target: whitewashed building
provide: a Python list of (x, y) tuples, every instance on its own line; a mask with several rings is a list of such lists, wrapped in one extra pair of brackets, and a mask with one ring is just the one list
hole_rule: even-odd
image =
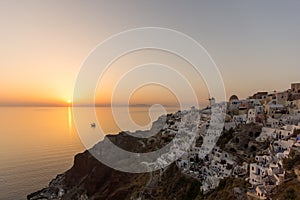
[(248, 111), (247, 120), (246, 124), (247, 122), (247, 124), (251, 123), (255, 123), (256, 121), (256, 110), (254, 109), (249, 109)]
[(259, 185), (263, 184), (263, 178), (267, 176), (268, 174), (268, 168), (262, 165), (260, 165), (256, 163), (251, 163), (250, 166), (250, 181), (249, 179), (250, 184), (255, 185)]

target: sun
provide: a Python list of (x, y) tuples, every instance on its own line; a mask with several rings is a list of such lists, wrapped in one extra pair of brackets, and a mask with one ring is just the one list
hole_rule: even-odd
[(68, 104), (71, 104), (72, 102), (69, 98), (67, 101)]

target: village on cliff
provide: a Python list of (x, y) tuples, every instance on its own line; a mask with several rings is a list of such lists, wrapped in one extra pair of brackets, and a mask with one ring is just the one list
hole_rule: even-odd
[[(163, 130), (170, 132), (186, 127), (186, 123), (194, 123), (198, 125), (197, 138), (188, 152), (176, 161), (177, 166), (181, 169), (182, 173), (197, 179), (201, 182), (201, 189), (204, 194), (218, 187), (220, 180), (229, 177), (237, 177), (242, 178), (250, 185), (244, 193), (250, 198), (259, 199), (268, 199), (277, 192), (278, 187), (286, 180), (286, 170), (283, 163), (285, 159), (289, 158), (291, 151), (300, 153), (300, 83), (292, 83), (290, 89), (280, 92), (258, 92), (246, 99), (239, 99), (235, 94), (230, 97), (229, 102), (217, 103), (214, 98), (210, 98), (210, 106), (204, 109), (196, 110), (193, 108), (189, 111), (176, 113), (174, 117), (182, 116), (180, 121), (169, 122), (169, 126), (163, 128)], [(208, 128), (212, 121), (212, 107), (217, 108), (224, 118), (222, 131), (218, 131), (218, 129)], [(190, 113), (199, 113), (199, 120), (183, 120)], [(237, 187), (234, 192), (238, 194), (242, 192), (242, 188)], [(300, 181), (300, 169), (297, 169), (298, 181)], [(226, 111), (224, 111), (224, 103), (226, 106)]]

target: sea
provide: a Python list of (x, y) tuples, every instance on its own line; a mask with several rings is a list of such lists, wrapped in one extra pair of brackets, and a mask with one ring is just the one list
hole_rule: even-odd
[[(27, 195), (43, 188), (58, 174), (62, 173), (69, 169), (73, 164), (75, 155), (86, 150), (80, 138), (84, 131), (77, 132), (78, 121), (74, 120), (74, 110), (70, 107), (0, 107), (0, 200), (25, 200)], [(163, 114), (175, 112), (179, 109), (176, 107), (168, 107), (163, 109), (160, 107), (137, 106), (135, 107), (118, 107), (114, 108), (108, 107), (82, 107), (80, 113), (84, 118), (84, 114), (92, 110), (96, 115), (96, 121), (84, 121), (85, 124), (81, 124), (81, 127), (86, 127), (87, 132), (94, 127), (91, 126), (92, 122), (100, 126), (104, 134), (117, 134), (121, 129), (132, 131), (149, 129), (153, 121)], [(128, 115), (133, 123), (129, 123), (121, 120), (128, 119)]]

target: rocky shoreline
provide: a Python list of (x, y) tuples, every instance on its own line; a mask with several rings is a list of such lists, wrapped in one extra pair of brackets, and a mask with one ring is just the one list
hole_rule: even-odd
[(61, 199), (64, 194), (66, 189), (64, 185), (65, 185), (65, 173), (55, 176), (57, 177), (53, 179), (52, 179), (49, 184), (48, 187), (42, 189), (36, 192), (27, 195), (27, 199), (29, 200), (48, 199)]
[[(81, 200), (88, 199), (110, 199), (114, 200), (123, 199), (180, 199), (182, 198), (193, 199), (198, 195), (201, 195), (200, 188), (200, 183), (196, 180), (181, 173), (175, 162), (166, 168), (147, 173), (128, 173), (119, 171), (111, 168), (98, 161), (96, 158), (91, 155), (90, 150), (76, 155), (74, 161), (74, 165), (66, 172), (58, 176), (50, 182), (48, 187), (28, 195), (27, 200), (48, 199), (60, 199), (64, 200), (69, 199)], [(173, 125), (175, 121), (181, 121), (180, 116), (181, 112), (174, 114), (168, 114), (163, 120), (167, 122), (167, 127), (173, 127), (174, 130), (167, 130), (163, 131), (163, 124), (156, 120), (153, 125), (154, 129), (159, 130), (157, 134), (148, 138), (140, 138), (134, 137), (125, 132), (121, 132), (117, 135), (107, 135), (105, 139), (94, 146), (91, 151), (96, 150), (101, 152), (101, 143), (108, 140), (123, 149), (133, 152), (149, 152), (154, 151), (171, 142), (174, 137), (173, 131), (179, 129)]]
[[(200, 188), (200, 183), (196, 180), (181, 173), (180, 169), (174, 163), (162, 171), (156, 171), (149, 173), (132, 174), (118, 171), (108, 167), (97, 160), (87, 151), (76, 155), (73, 167), (65, 173), (58, 176), (50, 182), (49, 187), (33, 193), (27, 196), (27, 200), (48, 199), (60, 199), (64, 200), (69, 199), (79, 200), (96, 199), (116, 200), (131, 199), (157, 199), (185, 199), (195, 199), (197, 195), (201, 195)], [(64, 194), (60, 196), (58, 192), (64, 190)]]

